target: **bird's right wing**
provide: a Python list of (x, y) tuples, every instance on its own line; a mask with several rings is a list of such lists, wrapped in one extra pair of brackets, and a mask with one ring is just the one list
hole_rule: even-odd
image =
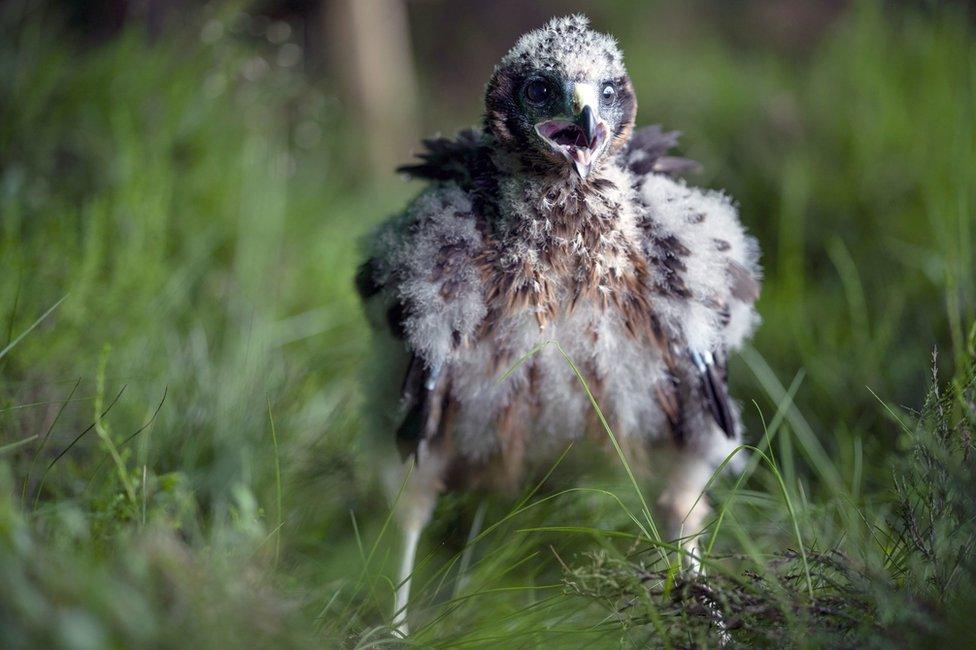
[[(383, 315), (373, 323), (375, 329), (383, 330), (402, 345), (401, 352), (409, 358), (403, 378), (400, 383), (399, 406), (399, 420), (395, 436), (397, 446), (403, 460), (415, 453), (423, 440), (436, 438), (440, 428), (446, 385), (443, 363), (435, 367), (428, 367), (422, 355), (416, 351), (411, 350), (407, 337), (407, 315), (410, 301), (390, 297), (389, 291), (394, 288), (380, 284), (377, 279), (379, 261), (372, 257), (360, 266), (356, 278), (356, 288), (368, 311), (370, 307), (378, 306)], [(386, 358), (386, 363), (395, 366), (402, 364), (402, 358)]]
[(412, 353), (401, 391), (401, 407), (404, 413), (403, 418), (396, 432), (396, 443), (404, 460), (417, 450), (422, 441), (436, 439), (441, 432), (447, 389), (447, 383), (443, 366), (428, 368), (416, 354)]
[(468, 128), (461, 131), (453, 138), (440, 137), (424, 139), (422, 143), (425, 149), (416, 155), (420, 162), (400, 166), (396, 170), (414, 179), (437, 181), (455, 181), (462, 185), (468, 184), (476, 173), (485, 151), (480, 130)]
[(397, 352), (388, 361), (390, 367), (402, 367), (405, 355), (409, 359), (399, 393), (401, 407), (396, 436), (402, 454), (408, 455), (441, 433), (449, 399), (452, 359), (475, 333), (485, 316), (483, 276), (480, 263), (483, 251), (483, 242), (479, 218), (470, 195), (454, 183), (448, 182), (435, 185), (420, 194), (404, 213), (382, 224), (373, 234), (369, 242), (369, 258), (358, 270), (356, 285), (375, 329), (385, 332), (395, 339)]

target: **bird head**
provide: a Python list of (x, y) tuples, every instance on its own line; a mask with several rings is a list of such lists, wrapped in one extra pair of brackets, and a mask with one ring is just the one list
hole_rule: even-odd
[(604, 159), (618, 150), (631, 137), (636, 111), (636, 101), (630, 81), (623, 64), (622, 55), (613, 38), (590, 30), (587, 17), (577, 15), (552, 20), (541, 28), (525, 34), (497, 65), (487, 87), (485, 120), (486, 128), (503, 147), (519, 156), (533, 167), (569, 167), (583, 180)]

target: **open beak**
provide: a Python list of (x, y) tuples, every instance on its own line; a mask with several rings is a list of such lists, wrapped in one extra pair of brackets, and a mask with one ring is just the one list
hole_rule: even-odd
[(595, 87), (589, 84), (577, 83), (573, 89), (571, 110), (573, 119), (563, 119), (559, 118), (542, 122), (535, 127), (538, 134), (572, 163), (580, 178), (586, 179), (597, 156), (602, 149), (607, 139), (607, 128), (605, 123), (599, 116), (599, 101)]

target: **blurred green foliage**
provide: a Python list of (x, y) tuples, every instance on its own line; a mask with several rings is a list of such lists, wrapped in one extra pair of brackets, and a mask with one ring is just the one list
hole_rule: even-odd
[[(368, 645), (384, 641), (392, 600), (389, 512), (362, 447), (357, 375), (370, 347), (352, 283), (359, 237), (418, 189), (396, 180), (371, 181), (357, 166), (357, 123), (325, 80), (312, 80), (274, 56), (277, 44), (255, 40), (247, 14), (218, 7), (184, 19), (191, 28), (152, 41), (137, 27), (96, 48), (79, 48), (43, 11), (21, 13), (4, 6), (0, 51), (0, 636), (12, 647)], [(957, 390), (936, 415), (931, 404), (920, 431), (966, 431), (965, 367), (973, 346), (976, 173), (976, 49), (970, 19), (958, 8), (883, 11), (877, 3), (855, 4), (802, 56), (733, 43), (707, 21), (677, 36), (653, 21), (655, 7), (626, 3), (602, 11), (624, 47), (641, 104), (640, 119), (685, 131), (685, 153), (704, 162), (703, 184), (725, 188), (740, 201), (743, 219), (762, 241), (766, 274), (760, 335), (733, 367), (736, 394), (746, 403), (753, 443), (769, 443), (776, 465), (754, 463), (716, 535), (715, 553), (740, 555), (725, 570), (763, 569), (765, 560), (796, 545), (795, 524), (809, 549), (838, 550), (876, 581), (857, 593), (885, 613), (877, 624), (966, 638), (966, 620), (934, 630), (917, 625), (916, 599), (931, 607), (931, 620), (946, 621), (938, 596), (914, 581), (914, 551), (901, 549), (893, 475), (920, 483), (902, 452), (919, 444), (903, 428), (925, 399), (931, 349)], [(493, 501), (467, 577), (456, 575), (475, 501), (448, 495), (427, 535), (417, 585), (416, 642), (438, 646), (559, 643), (566, 646), (690, 639), (688, 620), (620, 619), (612, 598), (593, 598), (565, 582), (597, 550), (627, 563), (643, 552), (628, 514), (602, 491), (587, 490), (538, 496), (521, 510), (503, 499)], [(586, 479), (633, 509), (635, 498), (618, 470)], [(799, 646), (813, 621), (769, 622)], [(955, 531), (938, 530), (938, 554), (957, 547)], [(733, 480), (714, 486), (719, 502), (733, 491)], [(551, 480), (568, 485), (573, 476), (561, 466)]]

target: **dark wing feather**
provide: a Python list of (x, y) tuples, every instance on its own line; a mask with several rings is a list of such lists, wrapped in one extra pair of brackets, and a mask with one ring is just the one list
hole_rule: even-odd
[(623, 153), (623, 162), (628, 169), (635, 174), (642, 175), (653, 173), (661, 173), (674, 176), (697, 171), (701, 168), (694, 160), (666, 155), (669, 151), (677, 146), (681, 133), (677, 131), (663, 132), (660, 125), (652, 125), (636, 130)]
[(702, 353), (695, 350), (689, 350), (689, 354), (699, 376), (702, 395), (712, 415), (716, 422), (729, 438), (733, 438), (735, 434), (735, 424), (726, 382), (724, 368), (721, 364), (717, 363), (711, 353)]
[(406, 413), (396, 433), (396, 440), (402, 459), (406, 460), (411, 454), (415, 454), (422, 441), (432, 439), (439, 434), (446, 392), (445, 380), (439, 367), (431, 368), (425, 367), (423, 360), (417, 354), (412, 354), (401, 392), (402, 405)]
[(398, 167), (396, 171), (406, 174), (412, 178), (440, 181), (453, 180), (463, 183), (469, 181), (483, 149), (482, 136), (481, 131), (474, 129), (466, 129), (459, 132), (455, 138), (440, 137), (424, 139), (422, 143), (426, 150), (416, 155), (421, 162)]
[(450, 181), (456, 183), (472, 197), (477, 211), (486, 217), (494, 214), (496, 207), (498, 172), (491, 157), (491, 148), (486, 144), (482, 131), (475, 129), (466, 129), (459, 132), (453, 139), (441, 137), (422, 140), (425, 150), (417, 155), (421, 162), (398, 167), (397, 171), (408, 175), (410, 178), (440, 182)]
[(357, 292), (364, 303), (378, 294), (383, 288), (377, 279), (377, 271), (378, 261), (374, 258), (370, 258), (358, 267), (354, 282)]
[[(439, 367), (427, 367), (419, 355), (411, 351), (409, 363), (401, 387), (401, 409), (404, 415), (396, 432), (396, 442), (403, 461), (415, 453), (422, 442), (434, 438), (440, 431), (446, 392), (445, 380)], [(358, 270), (355, 281), (357, 290), (364, 302), (378, 295), (384, 288), (376, 279), (377, 260), (369, 259)], [(400, 340), (405, 340), (404, 323), (407, 316), (406, 306), (400, 301), (394, 301), (386, 310), (385, 326), (394, 337)]]

